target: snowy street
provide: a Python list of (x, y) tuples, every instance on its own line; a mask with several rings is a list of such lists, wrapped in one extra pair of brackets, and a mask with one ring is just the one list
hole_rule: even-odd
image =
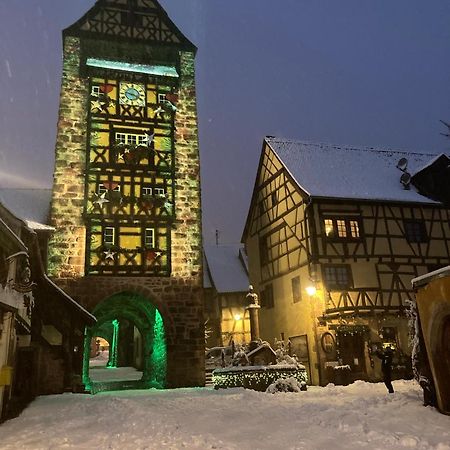
[(142, 449), (300, 449), (398, 449), (413, 448), (417, 449), (450, 450), (450, 418), (429, 407), (422, 407), (420, 388), (412, 381), (394, 381), (395, 394), (388, 395), (383, 384), (355, 383), (349, 386), (310, 387), (307, 392), (269, 394), (240, 389), (214, 391), (207, 388), (192, 389), (109, 392), (93, 396), (69, 394), (39, 398), (28, 407), (20, 417), (0, 426), (0, 445), (1, 449)]

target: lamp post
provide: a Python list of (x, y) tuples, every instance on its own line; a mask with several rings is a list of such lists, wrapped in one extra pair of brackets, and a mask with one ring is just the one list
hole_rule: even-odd
[(320, 351), (319, 346), (319, 338), (317, 328), (317, 321), (318, 317), (317, 312), (317, 306), (316, 304), (318, 299), (317, 296), (317, 289), (314, 283), (305, 288), (306, 291), (310, 299), (310, 305), (312, 324), (313, 331), (315, 343), (316, 356), (317, 360), (317, 366), (319, 381), (319, 386), (322, 381), (322, 369), (321, 364), (322, 364)]
[(251, 334), (250, 351), (257, 347), (259, 344), (260, 339), (259, 320), (259, 311), (261, 307), (259, 303), (258, 295), (255, 293), (252, 285), (250, 285), (249, 290), (246, 296), (247, 305), (245, 309), (249, 311), (250, 321), (250, 332)]

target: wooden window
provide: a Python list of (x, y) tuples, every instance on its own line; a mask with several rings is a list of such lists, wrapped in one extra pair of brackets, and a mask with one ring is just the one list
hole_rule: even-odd
[(270, 284), (265, 286), (263, 290), (261, 292), (260, 299), (261, 307), (270, 309), (274, 307), (274, 301), (273, 288), (272, 284)]
[(162, 104), (166, 103), (167, 99), (166, 101), (166, 93), (159, 93), (158, 96), (158, 103), (162, 103)]
[(339, 219), (337, 219), (336, 222), (337, 235), (339, 238), (343, 238), (347, 237), (346, 223), (345, 220)]
[(144, 239), (144, 243), (145, 247), (152, 248), (156, 247), (155, 246), (155, 230), (151, 228), (146, 228), (145, 230)]
[(344, 290), (349, 288), (353, 285), (352, 278), (351, 269), (349, 265), (323, 265), (323, 275), (324, 283), (328, 291), (329, 290)]
[(91, 95), (93, 96), (97, 96), (97, 97), (101, 94), (100, 87), (101, 86), (92, 86), (91, 91)]
[(357, 218), (352, 218), (341, 217), (337, 218), (324, 218), (323, 223), (324, 230), (326, 237), (331, 239), (344, 240), (357, 240), (361, 239), (361, 220)]
[(158, 188), (154, 188), (154, 192), (155, 196), (165, 196), (166, 190), (165, 192), (165, 188), (156, 187)]
[(357, 220), (349, 220), (348, 223), (349, 225), (350, 237), (356, 239), (360, 237), (359, 224)]
[(104, 228), (103, 237), (103, 241), (104, 245), (110, 246), (115, 244), (115, 231), (114, 227), (106, 227)]
[(269, 260), (268, 238), (267, 236), (266, 236), (259, 238), (259, 243), (260, 263), (262, 264), (266, 264)]
[(296, 303), (300, 301), (301, 299), (301, 291), (300, 278), (301, 277), (297, 276), (291, 279), (291, 281), (293, 302)]
[(413, 243), (421, 243), (428, 242), (428, 238), (426, 230), (425, 222), (421, 220), (405, 220), (404, 223), (405, 231), (405, 235), (408, 242)]
[(276, 206), (278, 202), (278, 195), (276, 191), (271, 193), (271, 201), (272, 207)]

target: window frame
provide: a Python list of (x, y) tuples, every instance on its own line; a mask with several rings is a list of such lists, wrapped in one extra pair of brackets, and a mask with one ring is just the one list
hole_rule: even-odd
[[(352, 241), (350, 242), (361, 241), (363, 238), (362, 218), (359, 216), (347, 216), (343, 215), (335, 216), (324, 215), (321, 222), (324, 235), (327, 240), (334, 241)], [(332, 233), (327, 235), (327, 222), (331, 222), (332, 228)], [(345, 231), (345, 235), (340, 235), (340, 231)], [(357, 224), (357, 228), (354, 228), (353, 229), (353, 224)], [(357, 233), (353, 232), (356, 229)], [(357, 234), (357, 237), (353, 235)]]
[[(352, 289), (354, 285), (351, 267), (349, 264), (323, 264), (321, 268), (322, 270), (322, 278), (324, 287), (328, 291), (344, 291), (350, 289)], [(337, 271), (343, 269), (344, 269), (346, 273), (346, 283), (338, 283), (339, 277)], [(329, 277), (327, 275), (327, 270), (334, 270), (335, 272), (334, 276), (336, 280), (335, 284), (330, 283)]]
[[(110, 247), (115, 245), (116, 239), (116, 230), (114, 226), (104, 226), (103, 229), (102, 237), (103, 239), (103, 245), (106, 246)], [(108, 242), (107, 239), (107, 237), (112, 237), (112, 242)], [(112, 230), (112, 234), (107, 234), (108, 230)]]
[[(425, 221), (420, 219), (404, 219), (403, 222), (404, 230), (404, 234), (406, 239), (408, 243), (429, 243), (429, 237), (427, 232), (426, 225)], [(420, 228), (413, 228), (417, 226)], [(419, 233), (415, 232), (419, 231)]]
[(262, 308), (269, 309), (273, 309), (274, 307), (274, 294), (273, 285), (274, 284), (270, 283), (266, 285), (265, 285), (263, 289), (261, 290), (260, 295), (260, 305)]
[[(152, 249), (157, 247), (155, 247), (156, 241), (156, 237), (155, 228), (149, 228), (149, 227), (144, 229), (144, 236), (143, 241), (145, 249), (146, 248), (148, 248)], [(148, 243), (147, 240), (150, 236), (151, 238), (151, 243)], [(150, 232), (150, 233), (147, 232), (151, 231)]]
[(292, 278), (291, 279), (291, 290), (293, 303), (298, 303), (302, 300), (301, 289), (301, 282), (300, 277), (299, 275)]

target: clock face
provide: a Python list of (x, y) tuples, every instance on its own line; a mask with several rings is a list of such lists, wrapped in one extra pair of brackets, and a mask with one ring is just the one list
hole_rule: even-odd
[(145, 96), (145, 86), (141, 84), (133, 83), (120, 83), (120, 104), (124, 105), (141, 106), (139, 107), (145, 106), (146, 101)]

